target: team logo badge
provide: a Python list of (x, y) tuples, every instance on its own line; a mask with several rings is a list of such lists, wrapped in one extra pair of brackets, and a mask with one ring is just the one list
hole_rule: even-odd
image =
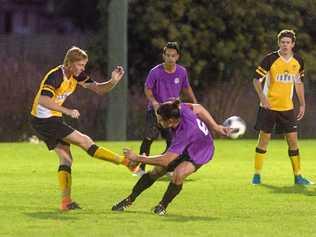
[(175, 85), (176, 84), (179, 84), (180, 82), (180, 80), (177, 76), (174, 80)]

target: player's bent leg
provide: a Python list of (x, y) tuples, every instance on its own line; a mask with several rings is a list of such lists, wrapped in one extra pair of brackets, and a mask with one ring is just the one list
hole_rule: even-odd
[(60, 164), (58, 170), (58, 179), (61, 192), (61, 199), (60, 210), (63, 211), (67, 211), (75, 209), (80, 209), (79, 205), (76, 203), (72, 201), (71, 194), (72, 179), (71, 172), (72, 158), (69, 145), (65, 145), (59, 143), (54, 150), (57, 154), (59, 158), (60, 162), (59, 161)]
[(126, 166), (132, 171), (136, 170), (138, 164), (127, 159), (122, 155), (120, 155), (106, 148), (97, 146), (94, 142), (90, 137), (75, 130), (74, 132), (64, 138), (64, 140), (72, 144), (74, 144), (80, 147), (86, 151), (92, 157), (103, 160), (108, 161), (115, 164), (122, 164)]
[(190, 162), (186, 161), (184, 161), (177, 166), (173, 173), (172, 181), (170, 182), (166, 191), (161, 201), (153, 208), (153, 212), (158, 215), (164, 215), (166, 214), (166, 210), (168, 206), (177, 195), (181, 192), (183, 183), (186, 177), (187, 177), (191, 174), (196, 170), (195, 166)]
[(270, 133), (266, 133), (262, 131), (260, 131), (258, 142), (256, 149), (254, 163), (254, 167), (255, 171), (252, 180), (251, 184), (256, 185), (261, 184), (261, 172), (263, 167), (263, 163), (266, 157), (266, 153), (267, 147), (271, 137), (271, 135)]
[(161, 167), (156, 167), (150, 172), (148, 172), (142, 176), (134, 186), (130, 195), (122, 200), (116, 204), (112, 206), (112, 211), (124, 211), (129, 207), (132, 205), (132, 204), (136, 199), (142, 192), (150, 187), (155, 181), (161, 177), (166, 173), (166, 169), (165, 169)]

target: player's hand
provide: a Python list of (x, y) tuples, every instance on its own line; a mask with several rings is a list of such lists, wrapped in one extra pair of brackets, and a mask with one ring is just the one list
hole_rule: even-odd
[(233, 130), (232, 128), (225, 127), (222, 125), (218, 125), (214, 130), (219, 134), (224, 136), (228, 136)]
[(305, 112), (305, 105), (301, 105), (299, 108), (299, 111), (297, 116), (297, 120), (301, 120), (304, 116)]
[(112, 72), (111, 77), (112, 82), (113, 80), (114, 85), (116, 85), (123, 77), (125, 72), (122, 66), (117, 66)]
[(124, 148), (123, 151), (125, 157), (130, 160), (133, 161), (139, 162), (139, 158), (132, 150), (128, 148)]
[(80, 115), (80, 112), (76, 109), (72, 109), (74, 110), (69, 110), (69, 112), (70, 113), (66, 114), (73, 118), (78, 119)]
[(271, 107), (269, 102), (266, 96), (264, 96), (260, 99), (261, 105), (262, 107), (266, 109), (270, 109)]
[(160, 105), (157, 101), (156, 102), (152, 102), (152, 105), (156, 115), (157, 115), (157, 111)]

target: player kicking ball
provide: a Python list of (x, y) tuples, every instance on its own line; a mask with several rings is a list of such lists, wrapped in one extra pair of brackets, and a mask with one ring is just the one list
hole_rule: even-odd
[(122, 164), (126, 166), (133, 172), (135, 167), (131, 161), (127, 159), (122, 155), (117, 154), (105, 148), (97, 146), (90, 137), (74, 129), (63, 121), (63, 114), (78, 120), (80, 114), (78, 110), (64, 107), (63, 104), (67, 97), (73, 93), (78, 85), (88, 89), (100, 95), (104, 95), (113, 89), (118, 82), (123, 78), (124, 73), (124, 69), (119, 66), (112, 72), (111, 78), (108, 82), (99, 83), (95, 82), (84, 72), (88, 59), (87, 53), (83, 50), (77, 47), (71, 47), (65, 56), (63, 65), (58, 66), (48, 72), (43, 79), (34, 101), (31, 113), (32, 116), (31, 121), (32, 126), (39, 136), (46, 144), (49, 150), (54, 150), (59, 158), (58, 179), (61, 192), (61, 198), (60, 211), (67, 211), (80, 208), (78, 204), (72, 200), (71, 195), (72, 178), (71, 173), (71, 168), (73, 159), (70, 148), (70, 143), (82, 148), (92, 157), (117, 164)]
[(168, 187), (161, 200), (153, 209), (153, 212), (158, 215), (165, 215), (167, 207), (176, 196), (181, 192), (184, 180), (187, 177), (209, 162), (213, 158), (214, 150), (213, 140), (209, 128), (222, 135), (228, 135), (231, 129), (218, 125), (206, 109), (198, 104), (190, 104), (180, 103), (177, 99), (176, 101), (163, 103), (157, 110), (157, 116), (159, 124), (165, 128), (171, 128), (172, 132), (172, 144), (164, 154), (153, 156), (137, 155), (129, 149), (124, 150), (125, 157), (133, 161), (156, 166), (153, 170), (146, 173), (141, 177), (132, 189), (132, 193), (120, 202), (112, 207), (112, 211), (123, 211), (129, 207), (143, 191), (148, 188), (167, 172), (173, 171), (173, 175)]

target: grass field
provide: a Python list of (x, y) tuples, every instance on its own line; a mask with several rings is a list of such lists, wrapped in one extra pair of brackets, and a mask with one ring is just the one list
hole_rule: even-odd
[[(126, 168), (91, 159), (81, 150), (74, 148), (73, 153), (75, 160), (73, 167), (73, 197), (84, 209), (63, 214), (58, 211), (59, 197), (56, 172), (57, 166), (57, 158), (53, 152), (48, 152), (43, 144), (15, 143), (0, 143), (0, 182), (1, 186), (0, 197), (0, 237), (8, 237), (41, 236), (45, 237), (56, 236), (60, 237), (67, 236), (117, 237), (126, 236), (148, 237), (163, 236), (213, 236), (217, 237), (252, 236), (274, 236), (316, 236), (316, 186), (307, 188), (294, 186), (291, 168), (287, 153), (285, 142), (281, 140), (273, 140), (269, 148), (269, 157), (265, 163), (263, 175), (263, 186), (250, 186), (253, 163), (253, 153), (256, 140), (217, 140), (214, 160), (189, 178), (185, 184), (182, 192), (168, 208), (168, 215), (161, 217), (153, 215), (150, 210), (160, 199), (168, 183), (168, 179), (163, 179), (148, 190), (124, 213), (112, 213), (111, 206), (129, 193), (137, 178), (132, 176)], [(304, 174), (309, 178), (316, 180), (315, 140), (301, 140), (300, 144)], [(99, 143), (116, 151), (127, 146), (137, 150), (139, 142), (113, 143)], [(155, 142), (153, 146), (153, 153), (159, 153), (163, 148), (163, 142)]]

